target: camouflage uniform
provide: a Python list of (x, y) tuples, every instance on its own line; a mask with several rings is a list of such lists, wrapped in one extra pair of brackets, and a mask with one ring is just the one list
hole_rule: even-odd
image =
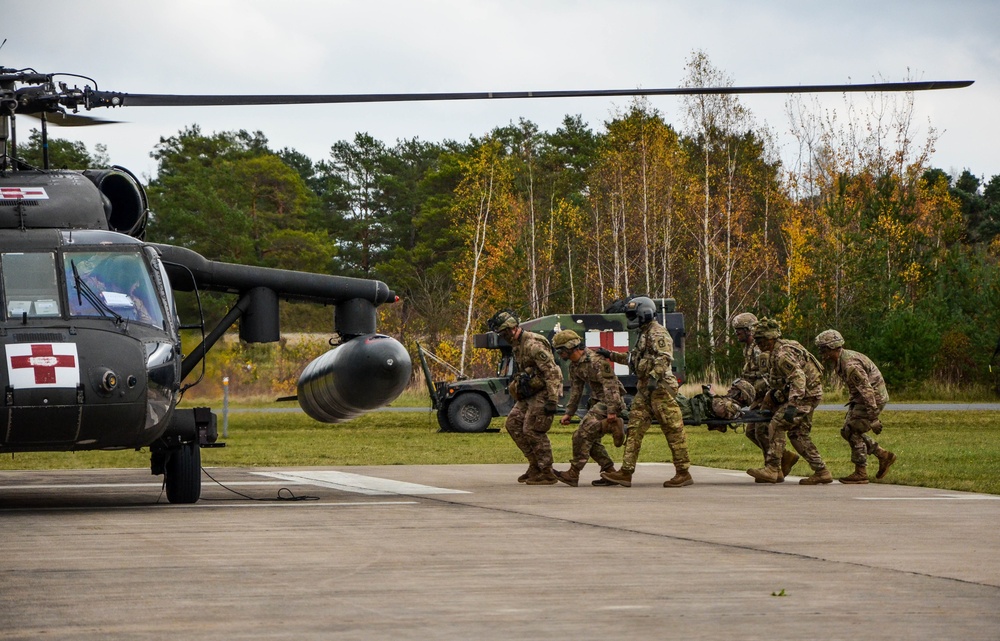
[(531, 465), (543, 471), (551, 470), (553, 462), (551, 446), (547, 433), (551, 426), (554, 414), (546, 414), (543, 407), (547, 401), (558, 402), (562, 392), (562, 373), (555, 361), (548, 341), (543, 335), (522, 330), (518, 337), (511, 340), (513, 355), (518, 371), (526, 373), (533, 378), (533, 389), (537, 384), (539, 391), (528, 398), (517, 400), (506, 419), (505, 427), (512, 439), (526, 457)]
[(842, 437), (850, 444), (852, 452), (851, 459), (855, 465), (864, 467), (867, 463), (867, 456), (881, 454), (882, 448), (866, 433), (871, 430), (877, 434), (881, 432), (881, 423), (878, 418), (888, 401), (888, 395), (884, 380), (877, 366), (864, 354), (842, 348), (840, 356), (835, 365), (835, 372), (848, 389), (850, 395), (848, 412), (841, 433)]
[[(626, 440), (621, 472), (630, 475), (634, 472), (643, 438), (653, 419), (657, 419), (671, 449), (674, 465), (678, 472), (686, 472), (690, 465), (681, 409), (676, 400), (679, 384), (672, 371), (673, 349), (672, 339), (666, 329), (654, 319), (640, 329), (634, 348), (630, 353), (611, 352), (610, 358), (616, 363), (631, 364), (637, 377), (637, 391), (630, 409), (629, 428)], [(649, 390), (651, 379), (655, 384), (655, 389)]]
[[(757, 345), (752, 342), (743, 346), (744, 362), (741, 378), (747, 381), (753, 385), (756, 393), (753, 401), (750, 405), (750, 409), (756, 409), (760, 406), (760, 402), (767, 390), (767, 383), (762, 373), (762, 365), (766, 368), (766, 357)], [(756, 445), (766, 455), (769, 445), (769, 431), (767, 423), (748, 423), (745, 427), (745, 433), (748, 439)]]
[(591, 392), (588, 410), (572, 437), (573, 451), (571, 467), (578, 472), (584, 468), (589, 458), (593, 458), (603, 470), (613, 469), (614, 463), (601, 441), (603, 434), (603, 422), (610, 412), (620, 416), (625, 410), (623, 399), (625, 390), (615, 373), (609, 361), (596, 355), (590, 349), (585, 349), (578, 361), (569, 363), (569, 376), (571, 383), (570, 397), (566, 406), (566, 415), (576, 414), (584, 387), (589, 386)]
[[(796, 340), (777, 339), (768, 357), (767, 379), (769, 388), (768, 396), (774, 399), (776, 406), (773, 417), (769, 424), (769, 445), (766, 457), (766, 467), (780, 470), (785, 447), (785, 434), (795, 449), (806, 461), (814, 471), (819, 472), (826, 469), (824, 461), (810, 438), (813, 412), (822, 399), (821, 366), (817, 359)], [(790, 414), (789, 408), (797, 412), (792, 418), (786, 418), (786, 413)]]

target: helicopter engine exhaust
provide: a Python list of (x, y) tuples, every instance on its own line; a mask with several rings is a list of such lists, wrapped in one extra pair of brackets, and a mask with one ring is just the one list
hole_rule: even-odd
[(315, 420), (327, 423), (337, 423), (346, 421), (391, 402), (405, 389), (412, 375), (411, 359), (403, 345), (391, 337), (380, 334), (368, 334), (353, 338), (315, 359), (303, 370), (297, 385), (298, 402), (305, 413)]
[(103, 198), (108, 229), (142, 239), (143, 238), (148, 210), (146, 196), (141, 185), (131, 172), (122, 167), (116, 166), (110, 169), (98, 170), (87, 170), (82, 173), (98, 188)]

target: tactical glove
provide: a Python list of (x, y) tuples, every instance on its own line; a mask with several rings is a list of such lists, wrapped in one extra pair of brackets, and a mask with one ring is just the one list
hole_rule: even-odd
[(594, 349), (595, 353), (609, 360), (611, 356), (611, 351), (603, 347), (599, 347)]
[(654, 377), (649, 377), (647, 385), (647, 389), (649, 392), (653, 392), (657, 389), (658, 385), (658, 380)]
[(545, 402), (543, 410), (546, 416), (554, 416), (557, 412), (558, 407), (556, 401), (549, 400)]
[(786, 422), (792, 422), (798, 414), (798, 409), (793, 406), (787, 406), (783, 414), (783, 417)]

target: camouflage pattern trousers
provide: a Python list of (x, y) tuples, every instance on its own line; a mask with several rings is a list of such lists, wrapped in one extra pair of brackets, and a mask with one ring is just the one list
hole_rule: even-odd
[(643, 383), (634, 398), (630, 410), (629, 426), (624, 447), (625, 448), (621, 470), (630, 474), (634, 472), (643, 439), (654, 418), (658, 421), (667, 441), (672, 453), (673, 462), (677, 471), (687, 470), (690, 465), (684, 428), (682, 412), (675, 398), (676, 391), (662, 386), (650, 393)]
[(745, 434), (748, 439), (762, 451), (766, 462), (766, 457), (770, 442), (769, 429), (769, 424), (761, 422), (759, 423), (749, 423), (745, 424)]
[[(801, 457), (806, 460), (814, 471), (825, 469), (825, 464), (810, 436), (813, 414), (821, 399), (799, 399), (797, 403), (785, 403), (776, 408), (772, 419), (768, 425), (769, 433), (769, 446), (766, 458), (766, 466), (780, 470), (782, 457), (785, 449), (785, 439), (787, 434), (788, 440)], [(790, 421), (785, 420), (784, 415), (788, 407), (793, 407), (798, 410), (798, 414)]]
[(507, 417), (505, 423), (505, 427), (512, 439), (530, 463), (542, 470), (551, 468), (553, 464), (551, 445), (547, 434), (553, 421), (554, 416), (544, 414), (545, 394), (537, 394), (527, 399), (517, 401)]
[(589, 410), (572, 436), (573, 455), (570, 462), (572, 467), (578, 471), (582, 470), (591, 457), (599, 465), (601, 470), (609, 470), (614, 467), (614, 463), (601, 441), (604, 433), (602, 423), (606, 418), (606, 411), (598, 411), (598, 407), (604, 404), (600, 404)]
[(851, 461), (857, 466), (867, 466), (867, 456), (876, 454), (881, 449), (878, 444), (867, 432), (873, 431), (876, 426), (879, 433), (881, 432), (881, 423), (878, 418), (885, 406), (884, 402), (879, 404), (872, 417), (867, 409), (854, 403), (851, 404), (841, 431), (841, 436), (847, 441), (851, 448)]

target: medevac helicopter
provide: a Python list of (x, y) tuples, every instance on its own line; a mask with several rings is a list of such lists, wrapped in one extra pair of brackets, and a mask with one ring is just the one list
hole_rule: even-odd
[[(184, 247), (144, 242), (148, 205), (141, 182), (124, 167), (76, 171), (50, 169), (47, 154), (47, 124), (76, 125), (102, 122), (79, 112), (100, 107), (246, 105), (656, 95), (910, 91), (966, 87), (972, 81), (938, 81), (836, 85), (515, 92), (346, 95), (178, 95), (132, 94), (97, 90), (97, 83), (79, 88), (54, 80), (59, 75), (0, 66), (0, 337), (6, 366), (0, 368), (4, 410), (0, 425), (0, 452), (150, 449), (152, 474), (162, 475), (169, 503), (196, 503), (201, 493), (201, 448), (217, 446), (216, 417), (208, 407), (178, 409), (185, 381), (223, 334), (239, 320), (239, 339), (251, 343), (279, 341), (279, 299), (334, 305), (334, 330), (343, 342), (313, 361), (301, 372), (296, 395), (301, 408), (315, 420), (336, 424), (390, 403), (404, 390), (412, 373), (407, 350), (395, 339), (375, 332), (377, 306), (398, 301), (396, 294), (381, 281), (232, 264), (210, 260)], [(206, 333), (205, 323), (181, 325), (172, 295), (173, 291), (234, 293), (236, 302), (219, 324)], [(17, 158), (17, 115), (40, 118), (44, 166), (34, 167)], [(204, 340), (188, 355), (181, 353), (180, 329), (200, 328)]]

